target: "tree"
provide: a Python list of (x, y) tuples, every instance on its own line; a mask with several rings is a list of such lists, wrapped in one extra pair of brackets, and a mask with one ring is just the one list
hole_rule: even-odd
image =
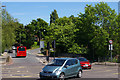
[(34, 43), (34, 37), (35, 33), (34, 30), (34, 26), (33, 26), (29, 24), (26, 26), (25, 25), (26, 38), (26, 39), (25, 43), (24, 43), (27, 48), (27, 49), (31, 48), (31, 47)]
[(58, 15), (56, 10), (55, 9), (52, 13), (51, 15), (50, 13), (50, 24), (55, 23), (56, 19), (58, 19)]
[(113, 10), (106, 4), (108, 3), (106, 3), (101, 2), (97, 4), (93, 7), (92, 5), (86, 5), (85, 9), (85, 13), (84, 14), (80, 13), (79, 16), (79, 18), (76, 23), (75, 23), (77, 27), (79, 30), (80, 31), (76, 32), (76, 40), (79, 45), (82, 44), (85, 46), (87, 46), (89, 50), (88, 51), (90, 52), (88, 52), (90, 56), (94, 54), (96, 57), (100, 56), (104, 57), (106, 53), (107, 56), (108, 50), (108, 40), (112, 39), (114, 37), (112, 36), (114, 31), (116, 27), (115, 20), (116, 15), (115, 10)]
[(55, 21), (55, 25), (54, 23), (49, 26), (48, 33), (47, 32), (48, 36), (46, 36), (46, 40), (51, 43), (51, 41), (55, 40), (56, 42), (56, 49), (57, 53), (67, 53), (80, 54), (84, 54), (82, 52), (84, 48), (78, 45), (74, 39), (75, 37), (75, 33), (76, 33), (78, 29), (77, 30), (75, 24), (72, 23), (72, 20), (66, 17), (62, 17), (64, 18), (60, 18)]
[(4, 51), (4, 49), (10, 49), (15, 42), (15, 30), (18, 26), (17, 23), (18, 21), (11, 16), (7, 11), (3, 9), (2, 12), (2, 51)]
[(37, 35), (39, 38), (40, 41), (40, 36), (41, 34), (41, 38), (45, 38), (43, 37), (47, 34), (46, 33), (48, 27), (48, 23), (42, 19), (40, 18), (36, 19), (38, 20), (32, 20), (31, 24), (29, 25), (31, 25), (33, 29), (32, 30), (34, 31), (35, 35)]
[[(25, 25), (26, 33), (26, 47), (27, 45), (30, 49), (33, 44), (35, 40), (34, 39), (35, 35), (37, 35), (39, 39), (40, 42), (40, 36), (41, 34), (41, 38), (44, 38), (46, 34), (47, 33), (43, 31), (47, 31), (48, 25), (48, 23), (43, 20), (44, 19), (39, 18), (36, 20), (32, 20), (32, 22), (26, 26)], [(27, 34), (28, 33), (30, 34)], [(38, 43), (39, 45), (39, 42)]]
[(114, 42), (113, 40), (113, 46), (114, 50), (113, 50), (115, 54), (116, 54), (120, 55), (120, 15), (119, 13), (115, 19), (117, 20), (115, 20), (116, 28), (114, 30), (113, 34), (113, 38)]
[(18, 23), (18, 28), (15, 29), (16, 34), (15, 32), (16, 36), (16, 43), (18, 43), (24, 45), (25, 45), (26, 41), (26, 34), (27, 36), (26, 31), (23, 24)]
[(65, 17), (57, 19), (56, 18), (55, 25), (65, 26), (66, 24), (70, 25), (72, 23), (72, 19), (70, 19), (65, 16)]

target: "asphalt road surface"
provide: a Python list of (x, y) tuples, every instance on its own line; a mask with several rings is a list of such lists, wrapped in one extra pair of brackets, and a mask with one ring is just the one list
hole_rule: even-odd
[[(1, 80), (40, 80), (39, 77), (39, 73), (45, 65), (46, 64), (41, 63), (40, 59), (41, 60), (42, 58), (46, 58), (44, 57), (37, 57), (36, 54), (37, 53), (39, 49), (35, 49), (37, 50), (32, 50), (28, 51), (28, 54), (26, 58), (13, 58), (13, 64), (7, 65), (3, 65), (2, 68), (2, 77), (3, 79)], [(83, 69), (83, 74), (81, 79), (77, 78), (70, 78), (67, 80), (117, 80), (118, 76), (118, 66), (113, 66), (97, 65), (92, 65), (92, 69), (84, 70)]]

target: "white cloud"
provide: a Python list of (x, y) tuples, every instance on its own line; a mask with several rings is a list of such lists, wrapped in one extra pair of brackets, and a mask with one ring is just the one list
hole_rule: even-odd
[(0, 0), (3, 2), (103, 2), (101, 1), (106, 2), (116, 2), (120, 1), (120, 0)]

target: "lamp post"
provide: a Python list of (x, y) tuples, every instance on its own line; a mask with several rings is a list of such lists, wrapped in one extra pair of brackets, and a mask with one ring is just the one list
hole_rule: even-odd
[[(6, 16), (6, 7), (7, 6), (3, 5), (1, 6), (0, 7), (0, 16), (1, 14), (0, 21), (0, 34), (1, 32), (0, 37), (0, 50), (1, 48), (0, 53), (0, 57), (2, 53), (2, 7), (4, 7), (5, 9), (5, 14)], [(0, 5), (1, 5), (1, 4), (0, 3)]]
[(4, 5), (0, 6), (5, 8), (5, 15), (6, 13), (6, 6)]

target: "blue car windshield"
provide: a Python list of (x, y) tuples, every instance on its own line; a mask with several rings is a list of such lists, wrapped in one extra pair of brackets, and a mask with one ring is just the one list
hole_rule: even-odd
[(64, 64), (65, 60), (61, 59), (55, 59), (46, 66), (62, 66)]
[(85, 58), (79, 58), (79, 61), (89, 61)]

